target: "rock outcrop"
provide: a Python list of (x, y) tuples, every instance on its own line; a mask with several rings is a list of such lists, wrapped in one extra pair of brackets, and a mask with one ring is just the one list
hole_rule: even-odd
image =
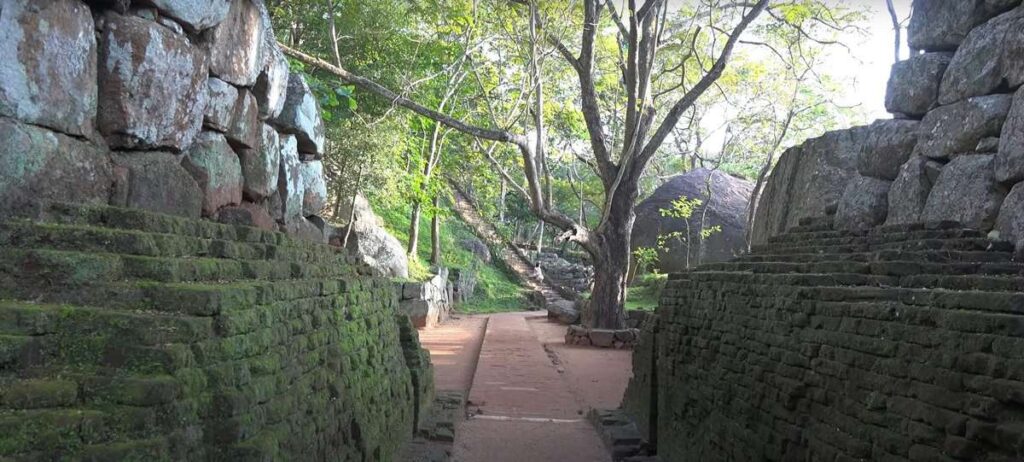
[[(353, 228), (348, 235), (347, 249), (359, 258), (362, 262), (375, 270), (379, 275), (404, 278), (409, 276), (408, 258), (403, 245), (384, 228), (382, 220), (375, 214), (366, 198), (360, 194), (356, 196), (354, 217), (352, 223), (339, 223), (333, 230), (329, 238), (331, 245), (341, 245), (349, 227)], [(346, 203), (339, 217), (347, 217), (351, 214), (351, 210)]]
[[(685, 242), (695, 243), (690, 246), (671, 239), (668, 252), (659, 252), (658, 268), (663, 272), (682, 271), (701, 262), (723, 261), (731, 258), (746, 249), (746, 230), (747, 208), (753, 185), (748, 182), (718, 171), (698, 169), (687, 173), (670, 178), (637, 206), (632, 242), (633, 248), (645, 247), (656, 248), (658, 236), (675, 232), (690, 233)], [(671, 208), (671, 202), (682, 197), (702, 200), (704, 205), (697, 208), (689, 220), (662, 217), (659, 210)], [(721, 225), (721, 231), (713, 234), (699, 245), (702, 216), (704, 229)], [(711, 191), (709, 200), (708, 187)]]
[[(242, 207), (247, 212), (229, 211), (222, 216), (266, 226), (270, 216), (278, 229), (295, 231), (323, 241), (322, 228), (306, 226), (307, 218), (317, 215), (327, 197), (322, 168), (310, 163), (322, 154), (324, 134), (318, 107), (301, 74), (290, 74), (285, 58), (276, 43), (266, 7), (261, 0), (149, 0), (128, 8), (127, 2), (64, 0), (29, 2), (9, 0), (0, 2), (0, 108), (0, 208), (0, 216), (30, 215), (47, 201), (75, 201), (110, 204), (184, 216), (220, 219), (220, 209)], [(289, 86), (297, 88), (290, 111), (286, 113)]]
[[(1019, 0), (984, 0), (960, 2), (916, 0), (909, 39), (912, 47), (926, 51), (893, 65), (885, 105), (897, 118), (839, 132), (857, 146), (856, 168), (841, 160), (848, 151), (840, 143), (823, 149), (822, 139), (810, 140), (785, 152), (769, 178), (757, 209), (753, 240), (757, 244), (786, 231), (807, 217), (845, 229), (865, 229), (877, 226), (949, 220), (987, 232), (995, 229), (1017, 243), (1018, 212), (1013, 204), (1019, 203), (1018, 195), (1009, 193), (1024, 181), (1024, 56), (1019, 52), (1024, 44), (1024, 8)], [(838, 195), (838, 208), (829, 206)]]

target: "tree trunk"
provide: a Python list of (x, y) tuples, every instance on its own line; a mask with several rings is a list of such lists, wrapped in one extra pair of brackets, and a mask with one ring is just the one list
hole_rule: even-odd
[(500, 190), (498, 207), (499, 217), (499, 223), (504, 223), (505, 221), (506, 197), (507, 193), (507, 187), (506, 180), (502, 177), (500, 185)]
[(441, 261), (440, 225), (440, 215), (438, 212), (440, 203), (439, 202), (439, 195), (435, 195), (433, 202), (433, 207), (434, 211), (431, 222), (431, 256), (430, 263), (433, 265), (440, 265)]
[(411, 257), (417, 256), (419, 235), (419, 227), (422, 210), (421, 204), (418, 202), (413, 203), (413, 209), (410, 217), (409, 240), (407, 248), (407, 254)]
[(625, 304), (627, 292), (627, 277), (630, 271), (630, 254), (631, 236), (635, 214), (634, 207), (636, 192), (636, 186), (623, 184), (613, 197), (608, 220), (603, 228), (597, 235), (598, 255), (591, 252), (595, 273), (594, 283), (587, 314), (584, 320), (585, 325), (590, 328), (613, 329), (623, 329), (625, 325)]

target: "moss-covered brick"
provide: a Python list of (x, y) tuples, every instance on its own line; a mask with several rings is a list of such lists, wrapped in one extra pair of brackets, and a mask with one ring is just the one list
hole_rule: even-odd
[(0, 381), (0, 402), (6, 407), (12, 409), (31, 409), (73, 406), (78, 400), (78, 384), (72, 381), (56, 379), (28, 379), (24, 380)]
[(183, 384), (172, 376), (128, 377), (83, 376), (78, 379), (80, 381), (83, 398), (97, 403), (101, 402), (131, 406), (148, 407), (175, 402), (181, 396)]
[(124, 256), (123, 261), (127, 275), (133, 278), (167, 282), (199, 282), (222, 281), (235, 281), (243, 278), (243, 270), (242, 265), (239, 261), (207, 258), (173, 259), (132, 256)]
[(225, 311), (246, 309), (256, 304), (257, 298), (257, 290), (250, 285), (244, 284), (149, 284), (142, 286), (151, 307), (160, 311), (168, 311), (201, 316), (213, 316)]
[(118, 461), (145, 462), (168, 461), (172, 460), (170, 445), (167, 437), (155, 437), (150, 439), (110, 443), (99, 445), (84, 446), (78, 451), (78, 459), (85, 461)]
[(16, 280), (18, 284), (31, 286), (41, 291), (54, 286), (78, 286), (89, 283), (120, 280), (125, 276), (121, 260), (116, 255), (87, 253), (67, 251), (28, 249), (0, 248), (0, 276)]

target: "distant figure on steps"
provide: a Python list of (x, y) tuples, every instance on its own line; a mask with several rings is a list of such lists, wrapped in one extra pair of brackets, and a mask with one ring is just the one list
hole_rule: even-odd
[(539, 261), (535, 263), (534, 273), (534, 277), (538, 282), (542, 282), (544, 281), (544, 277), (541, 266), (540, 262)]

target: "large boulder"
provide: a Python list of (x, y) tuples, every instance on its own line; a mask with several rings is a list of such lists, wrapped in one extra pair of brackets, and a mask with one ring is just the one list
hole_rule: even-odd
[(320, 156), (323, 152), (325, 137), (325, 128), (321, 117), (316, 99), (303, 76), (296, 74), (290, 74), (284, 107), (279, 116), (274, 119), (274, 123), (283, 133), (295, 135), (298, 142), (298, 148), (300, 152)]
[(917, 55), (913, 56), (906, 60), (895, 63), (892, 67), (886, 93), (885, 106), (888, 111), (913, 117), (921, 117), (937, 104), (940, 86), (945, 72), (952, 58), (953, 53), (937, 52)]
[(332, 245), (340, 246), (349, 227), (352, 228), (347, 241), (347, 249), (363, 262), (382, 276), (408, 278), (408, 258), (404, 247), (398, 239), (388, 233), (384, 227), (383, 222), (373, 211), (368, 201), (360, 193), (354, 200), (354, 214), (350, 206), (353, 202), (345, 201), (338, 216), (346, 220), (352, 213), (353, 219), (351, 223), (345, 222), (340, 224), (329, 238)]
[(204, 127), (224, 133), (231, 129), (239, 94), (238, 89), (231, 85), (215, 77), (210, 77), (207, 82), (207, 87), (208, 95), (206, 108), (204, 114)]
[(182, 165), (182, 156), (166, 152), (129, 152), (114, 154), (112, 158), (118, 170), (123, 171), (122, 180), (118, 187), (120, 191), (119, 200), (114, 201), (114, 205), (198, 219), (202, 211), (203, 193), (193, 177)]
[(238, 96), (233, 111), (230, 128), (225, 136), (234, 147), (241, 149), (253, 149), (258, 147), (261, 136), (262, 125), (259, 119), (259, 110), (256, 97), (250, 91), (242, 89), (238, 91)]
[(161, 14), (175, 19), (190, 32), (199, 32), (220, 24), (227, 16), (232, 0), (143, 0), (143, 3), (147, 3), (157, 8)]
[(220, 223), (253, 227), (270, 231), (278, 231), (279, 229), (277, 224), (269, 214), (265, 207), (254, 203), (244, 201), (238, 206), (228, 206), (220, 209), (217, 214), (217, 219)]
[(464, 239), (459, 242), (460, 246), (467, 250), (484, 263), (490, 263), (492, 260), (492, 256), (489, 248), (482, 240), (472, 235), (471, 237)]
[(974, 152), (980, 141), (988, 137), (999, 136), (1013, 100), (1010, 95), (999, 94), (972, 98), (947, 106), (940, 107), (926, 114), (920, 125), (918, 142), (914, 153), (936, 159), (947, 159), (954, 155)]
[(880, 120), (875, 122), (865, 130), (864, 140), (858, 159), (858, 171), (861, 175), (890, 181), (895, 179), (899, 173), (900, 168), (912, 154), (918, 138), (917, 133), (919, 122), (908, 120)]
[[(992, 94), (1005, 85), (1015, 87), (1024, 82), (1024, 55), (1018, 52), (1024, 44), (1024, 34), (1019, 33), (1024, 24), (1024, 8), (1019, 8), (1000, 16), (974, 29), (957, 51), (945, 72), (940, 89), (939, 103), (945, 105), (971, 97)], [(976, 2), (967, 1), (963, 2), (943, 2), (948, 5)]]
[(249, 200), (258, 201), (268, 197), (277, 190), (280, 171), (281, 143), (278, 133), (270, 125), (262, 124), (261, 137), (258, 149), (245, 149), (238, 151), (244, 180), (243, 187), (243, 196)]
[(1019, 4), (1021, 0), (915, 0), (913, 4), (914, 10), (908, 29), (908, 41), (911, 49), (932, 51), (955, 50), (965, 39), (971, 30), (996, 15), (1010, 9)]
[(253, 90), (259, 104), (259, 111), (261, 120), (273, 119), (279, 116), (284, 107), (290, 74), (288, 62), (277, 44), (269, 15), (266, 9), (261, 8), (261, 21), (263, 22), (264, 34), (261, 52), (261, 70)]
[(942, 165), (935, 161), (922, 156), (915, 156), (903, 165), (898, 176), (891, 186), (888, 195), (888, 216), (885, 224), (890, 225), (909, 224), (922, 222), (922, 214), (933, 186), (941, 171)]
[(756, 210), (756, 217), (751, 236), (752, 243), (762, 243), (772, 236), (784, 233), (789, 228), (797, 225), (804, 218), (832, 216), (838, 208), (838, 203), (849, 182), (858, 175), (857, 166), (864, 141), (864, 126), (849, 129), (829, 132), (818, 138), (808, 140), (802, 145), (788, 149), (781, 157), (767, 180)]
[[(690, 172), (670, 178), (637, 206), (632, 242), (633, 248), (645, 247), (656, 248), (659, 235), (675, 232), (690, 233), (686, 242), (699, 243), (701, 229), (721, 226), (722, 230), (713, 234), (703, 241), (703, 245), (686, 246), (673, 239), (668, 251), (660, 252), (658, 267), (664, 272), (681, 271), (696, 264), (730, 259), (746, 248), (746, 226), (748, 202), (753, 188), (751, 183), (718, 171), (697, 169)], [(671, 202), (681, 197), (700, 199), (704, 204), (695, 211), (689, 220), (689, 228), (686, 220), (661, 216), (659, 209), (671, 209)], [(712, 191), (708, 198), (708, 185)], [(700, 217), (704, 217), (703, 225)]]
[(203, 192), (203, 215), (212, 217), (222, 207), (229, 205), (236, 205), (241, 202), (243, 179), (239, 158), (222, 134), (206, 131), (201, 134), (186, 155), (183, 165), (192, 175)]
[(995, 174), (998, 181), (1009, 184), (1024, 180), (1024, 86), (1014, 94), (1012, 105), (1001, 132), (998, 149), (995, 159)]
[(328, 244), (328, 236), (324, 234), (324, 230), (311, 221), (301, 217), (285, 224), (279, 225), (280, 231), (296, 239), (321, 244)]
[(93, 20), (89, 8), (76, 0), (27, 1), (19, 0), (0, 0), (0, 102), (0, 115), (12, 117), (28, 123), (44, 126), (72, 135), (85, 136), (93, 133), (97, 107), (97, 54)]
[(1024, 241), (1024, 183), (1019, 183), (1011, 189), (1009, 194), (1004, 201), (996, 221), (995, 229), (999, 232), (999, 238), (1008, 241), (1018, 243)]
[(969, 227), (988, 230), (993, 227), (1006, 193), (995, 180), (992, 155), (979, 155), (959, 155), (943, 168), (928, 198), (922, 217), (925, 222), (950, 221), (958, 222)]
[(835, 227), (839, 229), (866, 229), (882, 224), (886, 219), (888, 211), (888, 195), (892, 182), (869, 177), (858, 177), (849, 183), (840, 201), (835, 218)]
[(113, 182), (112, 169), (106, 153), (92, 144), (42, 128), (22, 123), (6, 118), (0, 118), (0, 217), (31, 214), (42, 201), (66, 201), (92, 203), (106, 203), (109, 199)]
[(225, 81), (241, 87), (250, 87), (255, 84), (261, 69), (260, 49), (264, 39), (263, 21), (261, 17), (262, 1), (250, 0), (232, 0), (226, 18), (218, 25), (207, 32), (205, 38), (210, 58), (210, 72)]
[(303, 216), (307, 216), (319, 215), (326, 204), (327, 200), (327, 188), (322, 161), (310, 161), (302, 162), (300, 170), (303, 186)]
[(177, 34), (158, 24), (135, 17), (108, 15), (99, 54), (99, 127), (111, 147), (127, 149), (169, 149), (178, 151), (186, 149), (200, 130), (206, 103), (207, 87), (207, 64), (203, 53), (192, 46), (186, 37)]
[[(301, 174), (301, 162), (297, 148), (297, 142), (295, 136), (287, 135), (280, 138), (281, 153), (278, 180), (278, 188), (280, 215), (282, 222), (291, 222), (303, 217), (304, 185)], [(279, 215), (273, 211), (271, 215)]]

